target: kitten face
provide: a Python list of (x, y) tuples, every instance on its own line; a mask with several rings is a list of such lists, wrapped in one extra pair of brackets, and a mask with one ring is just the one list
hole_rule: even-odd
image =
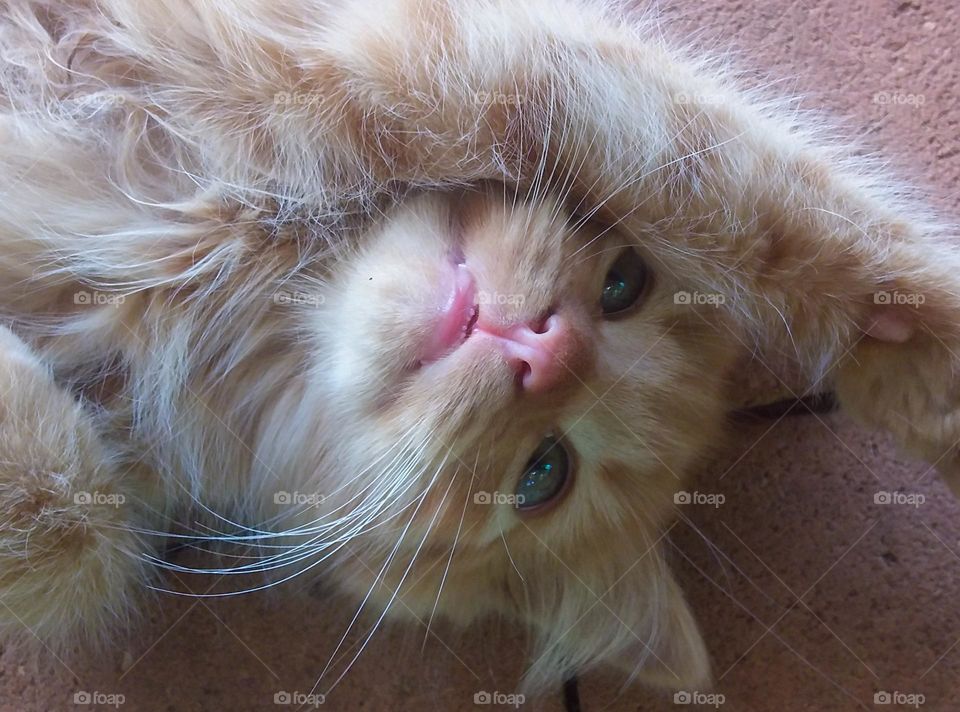
[[(401, 582), (403, 607), (426, 620), (436, 609), (462, 622), (491, 611), (520, 617), (538, 628), (545, 650), (531, 676), (556, 676), (565, 666), (594, 664), (612, 655), (627, 670), (657, 660), (679, 679), (679, 666), (702, 664), (703, 655), (682, 601), (664, 569), (655, 544), (685, 472), (717, 436), (723, 417), (720, 382), (731, 352), (713, 323), (674, 304), (675, 283), (646, 259), (642, 241), (593, 224), (581, 225), (552, 197), (521, 201), (496, 185), (474, 193), (413, 197), (386, 217), (357, 252), (339, 263), (314, 324), (316, 397), (332, 414), (324, 440), (342, 510), (376, 503), (388, 525), (369, 529), (359, 553), (342, 564), (354, 573), (347, 578), (365, 594), (386, 561), (393, 558), (374, 594), (387, 603)], [(669, 635), (682, 640), (683, 655), (654, 650)]]

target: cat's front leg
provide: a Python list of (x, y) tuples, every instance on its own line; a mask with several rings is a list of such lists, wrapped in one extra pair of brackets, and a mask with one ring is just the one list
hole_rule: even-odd
[(835, 380), (840, 403), (857, 418), (870, 426), (888, 430), (907, 452), (931, 464), (927, 474), (936, 469), (956, 494), (960, 495), (960, 340), (948, 333), (939, 333), (924, 322), (922, 312), (905, 318), (898, 328), (906, 338), (901, 342), (882, 341), (868, 336), (854, 346), (844, 358)]
[(0, 326), (0, 635), (7, 640), (37, 640), (55, 649), (74, 643), (104, 640), (126, 620), (145, 573), (141, 557), (143, 542), (129, 527), (140, 504), (132, 479), (115, 466), (94, 429), (89, 416), (69, 393), (57, 386), (49, 372), (23, 342), (5, 327)]

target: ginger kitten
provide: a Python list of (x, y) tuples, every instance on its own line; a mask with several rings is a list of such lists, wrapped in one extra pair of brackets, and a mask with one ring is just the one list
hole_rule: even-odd
[(4, 200), (0, 220), (0, 510), (0, 626), (10, 638), (29, 630), (50, 644), (94, 642), (126, 624), (162, 561), (163, 534), (256, 547), (233, 571), (268, 575), (270, 583), (323, 572), (367, 609), (461, 622), (496, 614), (527, 623), (537, 643), (526, 683), (535, 690), (601, 662), (655, 685), (698, 688), (709, 678), (709, 663), (695, 622), (663, 559), (660, 542), (685, 476), (717, 447), (731, 403), (726, 376), (747, 349), (788, 353), (815, 383), (830, 376), (845, 407), (936, 465), (953, 484), (958, 476), (957, 365), (960, 259), (948, 233), (865, 165), (813, 140), (813, 128), (736, 87), (718, 70), (668, 46), (638, 20), (593, 3), (435, 0), (156, 2), (10, 0), (0, 20), (0, 161)]

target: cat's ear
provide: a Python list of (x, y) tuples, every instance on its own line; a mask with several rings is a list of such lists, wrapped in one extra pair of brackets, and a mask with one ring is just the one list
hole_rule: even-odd
[(524, 678), (525, 688), (533, 690), (549, 689), (571, 674), (602, 664), (615, 667), (628, 676), (628, 680), (674, 690), (702, 690), (710, 686), (710, 663), (704, 642), (692, 613), (673, 577), (661, 562), (655, 566), (635, 565), (607, 590), (592, 590), (592, 583), (574, 579), (550, 588), (560, 598), (542, 601), (543, 607), (529, 613), (536, 637), (532, 663)]

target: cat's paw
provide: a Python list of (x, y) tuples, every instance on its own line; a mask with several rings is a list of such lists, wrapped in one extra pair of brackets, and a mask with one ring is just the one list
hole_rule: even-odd
[(8, 330), (0, 326), (0, 635), (4, 639), (42, 640), (46, 646), (60, 647), (76, 642), (104, 639), (127, 614), (143, 575), (138, 537), (126, 528), (134, 501), (116, 472), (89, 419), (77, 401), (59, 387), (27, 346)]
[(889, 431), (904, 450), (926, 461), (939, 472), (954, 491), (960, 496), (960, 341), (947, 330), (939, 330), (925, 321), (922, 309), (883, 308), (874, 310), (864, 327), (865, 336), (849, 352), (839, 367), (836, 380), (837, 394), (842, 405), (858, 419), (871, 426)]

